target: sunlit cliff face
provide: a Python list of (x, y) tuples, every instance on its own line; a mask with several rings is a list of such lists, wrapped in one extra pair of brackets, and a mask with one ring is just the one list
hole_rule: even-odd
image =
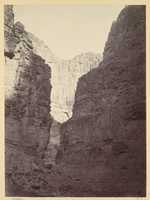
[(94, 68), (97, 67), (101, 59), (100, 55), (99, 54), (89, 53), (84, 53), (86, 54), (82, 54), (75, 57), (71, 60), (60, 60), (57, 62), (51, 64), (52, 68), (52, 76), (51, 81), (52, 85), (51, 102), (51, 114), (54, 118), (56, 120), (59, 122), (64, 122), (69, 119), (72, 115), (72, 111), (74, 102), (75, 94), (78, 80), (81, 76), (89, 71)]

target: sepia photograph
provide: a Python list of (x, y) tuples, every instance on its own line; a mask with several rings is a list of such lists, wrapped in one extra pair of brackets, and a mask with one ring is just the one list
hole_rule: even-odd
[(146, 5), (127, 5), (123, 0), (121, 4), (41, 4), (4, 4), (4, 44), (5, 74), (4, 81), (5, 95), (5, 197), (146, 197), (146, 66)]

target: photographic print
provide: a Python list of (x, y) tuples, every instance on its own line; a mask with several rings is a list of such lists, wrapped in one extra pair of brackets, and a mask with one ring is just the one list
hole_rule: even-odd
[(146, 197), (146, 191), (146, 5), (129, 5), (123, 4), (86, 4), (61, 4), (56, 5), (46, 4), (4, 4), (4, 36), (5, 76), (5, 196), (10, 197)]

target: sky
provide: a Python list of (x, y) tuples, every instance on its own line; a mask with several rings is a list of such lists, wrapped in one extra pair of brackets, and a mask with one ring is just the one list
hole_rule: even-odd
[(24, 25), (26, 30), (36, 35), (39, 39), (43, 40), (53, 53), (55, 55), (60, 58), (65, 59), (70, 59), (77, 55), (81, 53), (90, 52), (98, 53), (102, 54), (104, 47), (106, 41), (111, 27), (112, 22), (115, 20), (122, 9), (125, 5), (116, 5), (111, 5), (18, 5), (14, 6), (15, 21), (21, 21)]

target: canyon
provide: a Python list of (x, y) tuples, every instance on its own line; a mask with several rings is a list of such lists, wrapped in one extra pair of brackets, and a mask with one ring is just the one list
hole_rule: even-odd
[(78, 55), (70, 60), (63, 60), (56, 57), (43, 41), (39, 39), (31, 33), (27, 32), (21, 22), (14, 22), (13, 6), (7, 5), (4, 12), (5, 47), (4, 51), (5, 57), (5, 135), (6, 196), (37, 196), (94, 197), (109, 196), (107, 197), (122, 196), (127, 197), (146, 196), (146, 101), (146, 89), (145, 75), (146, 71), (145, 62), (146, 57), (145, 48), (145, 6), (135, 5), (126, 6), (120, 13), (117, 19), (112, 24), (104, 50), (103, 56), (89, 52)]

